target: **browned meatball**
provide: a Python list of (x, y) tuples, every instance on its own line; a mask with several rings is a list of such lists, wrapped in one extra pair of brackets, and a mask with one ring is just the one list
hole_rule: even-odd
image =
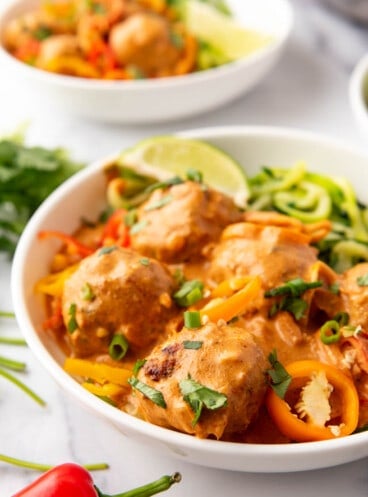
[(137, 233), (132, 232), (132, 247), (139, 252), (166, 262), (175, 263), (184, 262), (194, 258), (199, 258), (205, 245), (218, 240), (224, 227), (229, 224), (241, 219), (241, 213), (231, 198), (210, 188), (206, 188), (195, 182), (189, 181), (164, 190), (160, 189), (153, 192), (149, 199), (140, 207), (138, 215), (142, 229)]
[[(266, 388), (265, 371), (267, 367), (265, 356), (260, 347), (256, 345), (251, 335), (242, 329), (225, 325), (220, 327), (211, 322), (199, 329), (193, 330), (185, 329), (155, 348), (148, 357), (138, 376), (140, 381), (161, 392), (166, 403), (166, 408), (158, 406), (148, 398), (137, 392), (140, 410), (147, 421), (165, 427), (171, 428), (203, 438), (212, 437), (219, 439), (224, 436), (245, 430), (257, 413), (262, 402)], [(197, 423), (193, 425), (195, 414), (191, 406), (184, 399), (178, 382), (188, 378), (227, 397), (226, 405), (212, 411), (204, 407)], [(199, 348), (186, 348), (193, 342), (201, 344)]]
[(296, 277), (304, 277), (312, 264), (317, 260), (316, 250), (309, 245), (304, 235), (285, 228), (273, 226), (265, 226), (249, 223), (239, 223), (228, 228), (224, 231), (221, 242), (214, 249), (212, 255), (212, 261), (210, 269), (210, 276), (218, 282), (234, 276), (259, 275), (266, 289), (276, 286)]
[(151, 12), (143, 12), (132, 15), (112, 28), (109, 39), (109, 43), (116, 56), (117, 59), (122, 66), (133, 65), (139, 68), (148, 76), (156, 76), (160, 71), (164, 71), (174, 67), (180, 56), (180, 50), (173, 44), (170, 32), (170, 27), (168, 21), (161, 17)]
[(361, 326), (366, 330), (368, 330), (368, 285), (359, 285), (359, 278), (368, 276), (368, 263), (361, 263), (353, 267), (342, 274), (340, 282), (340, 292), (343, 303), (344, 309), (350, 316), (350, 324), (356, 326)]
[(75, 273), (65, 282), (62, 305), (64, 322), (70, 328), (70, 319), (74, 330), (69, 330), (68, 337), (74, 355), (82, 357), (97, 353), (106, 353), (113, 334), (123, 334), (133, 349), (142, 349), (164, 336), (166, 323), (176, 310), (171, 299), (171, 294), (174, 289), (174, 282), (168, 270), (157, 261), (145, 259), (129, 250), (113, 247), (110, 249), (101, 249), (81, 262)]

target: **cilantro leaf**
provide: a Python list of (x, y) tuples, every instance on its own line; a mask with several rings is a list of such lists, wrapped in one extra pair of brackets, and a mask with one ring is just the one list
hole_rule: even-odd
[(203, 407), (204, 407), (210, 410), (215, 410), (227, 406), (227, 399), (226, 395), (211, 389), (195, 381), (188, 375), (188, 378), (180, 381), (179, 386), (184, 399), (191, 407), (195, 414), (192, 424), (194, 426), (196, 425), (201, 415)]
[(281, 363), (277, 358), (277, 353), (275, 349), (269, 354), (268, 359), (272, 367), (273, 368), (268, 369), (267, 372), (269, 379), (269, 383), (271, 387), (278, 396), (283, 399), (292, 380), (292, 378)]
[(162, 408), (166, 408), (167, 406), (162, 393), (159, 391), (140, 381), (136, 377), (132, 377), (128, 379), (128, 383), (135, 389), (137, 390), (154, 403)]

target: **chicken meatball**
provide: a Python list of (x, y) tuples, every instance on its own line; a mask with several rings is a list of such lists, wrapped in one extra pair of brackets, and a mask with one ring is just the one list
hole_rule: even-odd
[[(263, 400), (266, 388), (265, 372), (267, 368), (267, 361), (260, 347), (256, 345), (251, 335), (242, 329), (225, 325), (220, 327), (211, 322), (199, 329), (193, 330), (185, 329), (155, 348), (149, 356), (138, 374), (138, 380), (163, 394), (166, 407), (159, 406), (147, 397), (138, 392), (137, 399), (140, 411), (145, 419), (154, 424), (174, 429), (203, 438), (213, 437), (217, 439), (245, 430), (256, 415)], [(217, 398), (218, 402), (217, 406), (211, 409), (211, 399), (207, 407), (203, 405), (197, 422), (195, 422), (195, 407), (185, 397), (184, 389), (196, 384), (216, 393), (208, 393), (207, 398)]]
[(105, 247), (82, 261), (77, 269), (65, 283), (62, 302), (63, 319), (69, 331), (67, 335), (74, 355), (80, 357), (107, 352), (112, 336), (116, 334), (123, 334), (133, 350), (141, 350), (165, 336), (165, 325), (175, 311), (171, 298), (175, 285), (170, 273), (164, 266), (155, 260), (143, 259), (129, 250), (113, 247)]
[(74, 56), (79, 54), (79, 50), (76, 36), (69, 34), (61, 34), (52, 36), (41, 43), (39, 56), (38, 57), (38, 64), (42, 67), (46, 66), (55, 59), (65, 56)]
[(109, 39), (109, 43), (119, 63), (123, 66), (131, 65), (135, 66), (144, 72), (146, 76), (156, 76), (162, 71), (169, 70), (174, 67), (180, 56), (180, 50), (175, 45), (172, 40), (169, 23), (163, 18), (151, 12), (144, 12), (131, 15), (125, 20), (114, 26), (111, 31)]
[(360, 263), (343, 273), (340, 282), (340, 294), (343, 302), (344, 310), (349, 314), (350, 320), (350, 324), (356, 326), (361, 326), (366, 330), (368, 330), (368, 286), (365, 284), (360, 284), (360, 278), (367, 278), (368, 272), (368, 263)]
[(304, 235), (285, 228), (273, 226), (266, 226), (250, 223), (239, 223), (224, 230), (221, 241), (214, 249), (211, 256), (210, 276), (216, 281), (222, 281), (233, 276), (260, 275), (265, 290), (297, 277), (304, 278), (311, 266), (317, 259), (316, 249), (310, 246), (307, 239)]
[(134, 250), (151, 257), (170, 263), (178, 263), (201, 257), (203, 249), (207, 244), (218, 240), (224, 227), (241, 219), (241, 213), (231, 198), (210, 188), (205, 188), (199, 183), (189, 181), (181, 184), (175, 185), (168, 189), (159, 189), (153, 192), (149, 199), (140, 208), (138, 214), (139, 224), (142, 228), (136, 233), (132, 233), (132, 246)]

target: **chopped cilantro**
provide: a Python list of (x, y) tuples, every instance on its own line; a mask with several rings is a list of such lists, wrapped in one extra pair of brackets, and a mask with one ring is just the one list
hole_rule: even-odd
[(276, 350), (274, 350), (269, 354), (268, 359), (272, 367), (273, 368), (266, 370), (269, 377), (269, 383), (271, 387), (278, 396), (283, 399), (292, 380), (291, 377), (282, 364), (278, 361), (277, 356)]
[(180, 381), (179, 386), (184, 399), (190, 406), (194, 412), (194, 418), (191, 425), (195, 426), (199, 420), (204, 407), (210, 410), (215, 410), (227, 406), (227, 399), (226, 395), (211, 389), (195, 381), (188, 375), (188, 378)]
[(68, 322), (67, 327), (69, 333), (72, 333), (78, 329), (78, 324), (76, 319), (76, 315), (77, 307), (75, 303), (72, 303), (69, 308), (68, 311), (70, 318)]
[(162, 393), (159, 391), (140, 381), (135, 377), (128, 378), (128, 382), (132, 387), (137, 390), (154, 403), (162, 408), (166, 408), (167, 406)]

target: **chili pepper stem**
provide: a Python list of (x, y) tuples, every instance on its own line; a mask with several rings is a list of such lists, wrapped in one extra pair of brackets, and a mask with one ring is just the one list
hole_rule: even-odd
[(3, 376), (19, 388), (41, 406), (45, 406), (47, 403), (32, 390), (22, 382), (14, 376), (8, 372), (1, 368), (0, 369), (0, 376)]
[(149, 497), (169, 489), (174, 483), (179, 483), (181, 480), (181, 474), (177, 472), (170, 476), (166, 475), (157, 480), (143, 486), (124, 492), (119, 494), (111, 495), (103, 494), (96, 486), (95, 488), (97, 493), (99, 497)]

